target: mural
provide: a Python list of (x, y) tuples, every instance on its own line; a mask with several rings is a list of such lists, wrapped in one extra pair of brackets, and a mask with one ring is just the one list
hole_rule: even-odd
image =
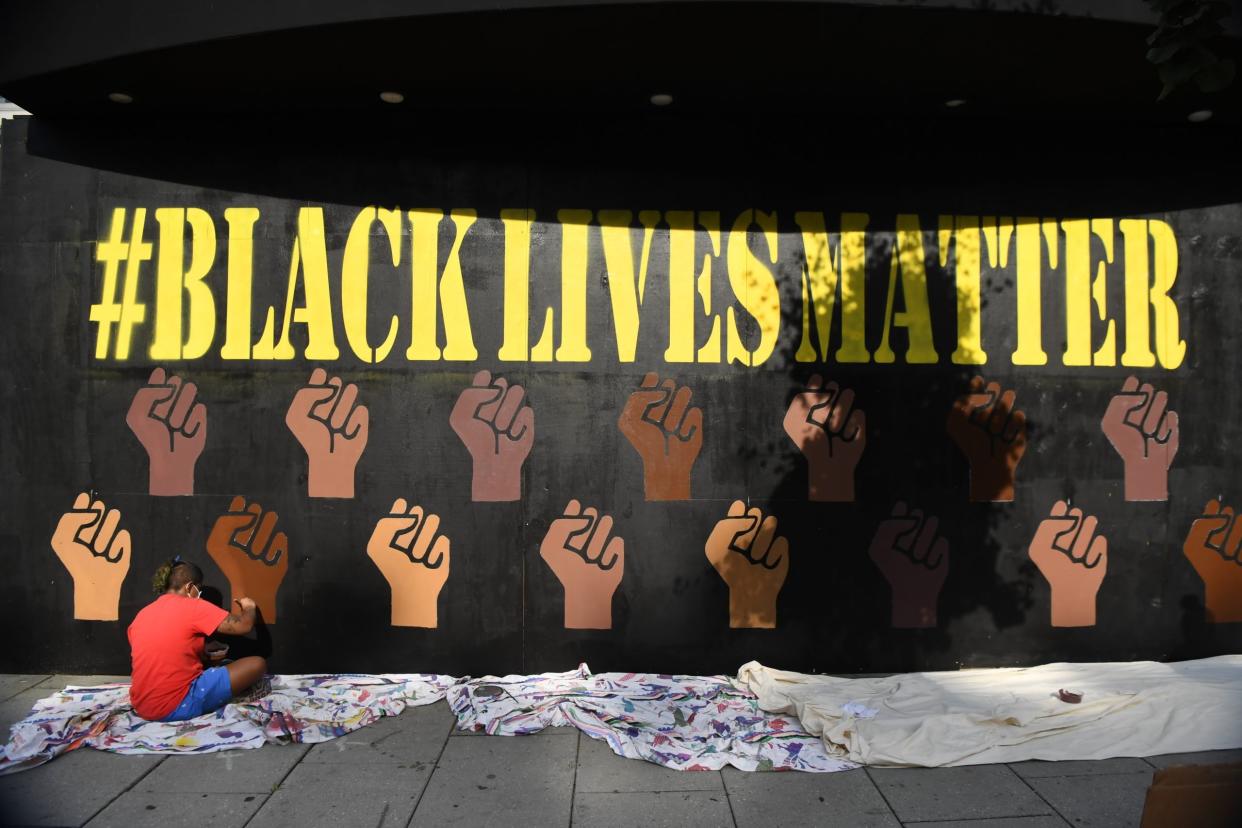
[(578, 500), (570, 500), (561, 516), (552, 521), (540, 546), (540, 555), (557, 577), (564, 589), (564, 627), (568, 629), (612, 629), (612, 597), (625, 574), (625, 547), (623, 538), (613, 535), (613, 518), (593, 507), (583, 508)]
[(776, 535), (778, 520), (756, 507), (749, 508), (738, 499), (730, 505), (726, 517), (717, 522), (705, 544), (705, 552), (709, 562), (729, 587), (729, 616), (731, 628), (775, 628), (777, 617), (777, 599), (788, 574), (790, 565), (787, 538)]
[(808, 499), (814, 501), (839, 502), (853, 502), (855, 498), (855, 470), (866, 446), (866, 423), (864, 410), (856, 407), (854, 390), (840, 387), (836, 382), (825, 382), (819, 374), (814, 374), (808, 379), (805, 389), (795, 395), (788, 408), (783, 423), (785, 432), (806, 458), (808, 469)]
[(166, 374), (163, 368), (157, 367), (152, 372), (146, 384), (136, 392), (126, 417), (126, 422), (147, 453), (149, 464), (149, 494), (167, 496), (193, 495), (195, 466), (206, 442), (207, 432), (206, 407), (196, 400), (197, 388), (193, 382), (184, 382), (179, 376)]
[(702, 448), (703, 440), (703, 413), (701, 408), (689, 405), (693, 393), (687, 386), (680, 386), (671, 378), (661, 381), (654, 371), (645, 375), (638, 390), (629, 395), (618, 421), (618, 426), (642, 459), (644, 472), (644, 495), (647, 500), (688, 500), (691, 495), (691, 469)]
[(1125, 380), (1121, 391), (1110, 400), (1101, 425), (1106, 437), (1123, 460), (1125, 472), (1125, 500), (1130, 501), (1168, 501), (1168, 470), (1179, 450), (1180, 434), (1177, 412), (1168, 409), (1168, 395), (1163, 391), (1158, 391), (1149, 383), (1140, 384), (1137, 377), (1131, 376)]
[(1183, 552), (1203, 582), (1207, 620), (1212, 623), (1242, 622), (1242, 522), (1232, 507), (1224, 505), (1218, 500), (1209, 500), (1204, 507), (1202, 515), (1193, 522), (1183, 545)]
[(131, 564), (131, 538), (128, 529), (120, 529), (121, 513), (115, 508), (109, 509), (103, 501), (84, 491), (77, 495), (70, 510), (59, 518), (51, 540), (51, 546), (57, 557), (69, 572), (73, 582), (73, 618), (79, 620), (118, 621), (120, 592)]
[(904, 501), (898, 501), (893, 506), (890, 517), (878, 524), (869, 549), (870, 558), (888, 583), (891, 594), (891, 625), (896, 628), (936, 627), (939, 596), (949, 571), (949, 543), (938, 534), (939, 521), (935, 515), (925, 515), (921, 509), (910, 509)]
[(357, 402), (358, 387), (351, 383), (346, 386), (338, 376), (329, 377), (325, 369), (317, 368), (311, 373), (308, 385), (296, 392), (286, 414), (285, 422), (306, 453), (308, 461), (308, 492), (310, 497), (333, 498), (353, 498), (356, 466), (367, 444), (369, 431), (369, 413), (367, 408)]
[(1014, 500), (1016, 469), (1026, 450), (1027, 433), (1025, 413), (1014, 408), (1016, 393), (1012, 390), (1003, 391), (998, 382), (985, 383), (981, 376), (972, 379), (968, 393), (958, 398), (950, 410), (946, 425), (949, 436), (968, 459), (970, 466), (970, 500), (977, 502), (1008, 502)]
[(493, 377), (485, 369), (475, 375), (470, 386), (459, 395), (450, 415), (451, 426), (465, 445), (472, 458), (472, 500), (478, 502), (516, 501), (520, 499), (522, 467), (533, 446), (535, 427), (534, 412), (530, 405), (524, 403), (526, 390), (519, 384), (510, 385), (502, 376)]
[(259, 503), (251, 501), (248, 506), (245, 497), (237, 496), (232, 499), (228, 511), (217, 518), (206, 542), (206, 549), (229, 583), (232, 602), (246, 596), (254, 600), (267, 623), (277, 622), (277, 592), (288, 571), (289, 564), (288, 539), (284, 531), (276, 531), (278, 516), (274, 510), (265, 511)]
[(1070, 506), (1066, 501), (1059, 500), (1052, 506), (1049, 517), (1041, 521), (1029, 546), (1029, 555), (1049, 585), (1051, 596), (1051, 624), (1055, 627), (1071, 627), (1094, 626), (1096, 622), (1096, 597), (1108, 569), (1108, 540), (1098, 532), (1098, 520), (1093, 516), (1085, 515), (1082, 509)]
[(378, 520), (367, 545), (367, 554), (389, 584), (391, 592), (391, 626), (436, 628), (438, 624), (438, 597), (449, 576), (451, 559), (449, 537), (439, 533), (440, 517), (426, 512), (418, 505), (408, 506), (404, 498), (396, 498), (388, 514)]

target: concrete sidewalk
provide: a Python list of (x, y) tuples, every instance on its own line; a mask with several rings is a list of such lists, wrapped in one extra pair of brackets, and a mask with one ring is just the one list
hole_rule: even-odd
[[(82, 748), (33, 770), (0, 778), (0, 820), (4, 825), (71, 826), (377, 826), (381, 828), (440, 825), (637, 826), (825, 826), (967, 825), (972, 828), (1137, 825), (1154, 768), (1175, 764), (1238, 761), (1242, 750), (1084, 762), (1038, 762), (940, 769), (862, 769), (834, 774), (713, 772), (679, 772), (616, 756), (604, 745), (565, 727), (526, 737), (491, 737), (458, 732), (445, 702), (407, 711), (333, 741), (312, 746), (273, 746), (197, 756), (120, 756)], [(37, 700), (68, 684), (91, 684), (128, 677), (0, 675), (0, 721), (4, 734)]]

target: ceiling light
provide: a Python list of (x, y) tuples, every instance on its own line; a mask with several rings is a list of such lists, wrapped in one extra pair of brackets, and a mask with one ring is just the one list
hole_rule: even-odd
[(1191, 113), (1187, 116), (1188, 120), (1193, 123), (1199, 123), (1204, 122), (1212, 118), (1213, 114), (1212, 110), (1198, 110)]
[(665, 93), (657, 93), (650, 96), (650, 101), (653, 105), (662, 107), (670, 105), (673, 101), (672, 95)]
[(402, 93), (395, 91), (383, 91), (378, 95), (383, 102), (391, 104), (398, 104), (404, 101), (405, 97)]
[(950, 99), (945, 101), (944, 105), (949, 108), (956, 108), (962, 106), (966, 104), (966, 100), (962, 99)]
[(131, 95), (121, 92), (110, 92), (107, 97), (111, 101), (120, 104), (127, 104), (132, 103), (134, 99)]

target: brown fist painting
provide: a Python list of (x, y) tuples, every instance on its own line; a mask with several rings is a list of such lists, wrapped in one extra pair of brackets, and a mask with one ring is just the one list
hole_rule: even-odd
[(406, 500), (399, 498), (394, 501), (389, 514), (379, 519), (367, 546), (367, 553), (391, 587), (391, 622), (392, 626), (436, 628), (438, 623), (438, 597), (450, 573), (450, 540), (442, 534), (437, 535), (440, 519), (436, 514), (428, 514), (418, 505), (407, 508)]
[(122, 516), (117, 509), (108, 509), (104, 503), (84, 492), (77, 496), (70, 511), (63, 514), (59, 520), (51, 540), (52, 549), (69, 572), (74, 584), (74, 618), (80, 620), (114, 621), (119, 619), (119, 593), (131, 563), (131, 537), (127, 530), (118, 528)]
[(613, 519), (592, 507), (583, 509), (578, 500), (570, 500), (565, 509), (564, 515), (553, 520), (540, 547), (541, 556), (554, 572), (564, 589), (564, 627), (571, 629), (610, 629), (612, 625), (612, 598), (624, 574), (624, 540), (619, 537), (609, 537), (613, 527)]
[(308, 487), (310, 497), (353, 498), (355, 469), (367, 442), (369, 430), (369, 413), (366, 407), (357, 403), (358, 388), (355, 384), (344, 385), (339, 377), (329, 377), (324, 369), (316, 368), (311, 374), (308, 385), (297, 391), (286, 415), (286, 424), (307, 453), (309, 464)]
[(644, 491), (646, 500), (686, 500), (690, 498), (690, 472), (702, 446), (702, 408), (688, 406), (693, 392), (686, 386), (678, 387), (673, 379), (666, 379), (661, 383), (657, 373), (646, 374), (639, 389), (629, 396), (617, 425), (641, 456), (644, 468)]
[(865, 412), (854, 407), (854, 393), (850, 388), (842, 389), (834, 382), (825, 383), (817, 373), (811, 376), (804, 391), (794, 396), (784, 418), (784, 430), (808, 461), (808, 498), (813, 501), (852, 502), (855, 498), (854, 473), (866, 445)]
[(905, 502), (899, 501), (893, 507), (890, 518), (880, 522), (869, 548), (870, 557), (888, 582), (891, 590), (891, 626), (898, 628), (923, 628), (936, 626), (938, 598), (949, 569), (949, 546), (946, 539), (937, 535), (938, 517), (925, 515), (920, 509), (909, 510)]
[(1071, 509), (1065, 501), (1057, 501), (1051, 509), (1050, 516), (1041, 522), (1029, 546), (1029, 555), (1048, 582), (1051, 590), (1051, 625), (1059, 627), (1093, 626), (1096, 622), (1096, 596), (1107, 571), (1107, 539), (1097, 533), (1097, 519), (1093, 516), (1087, 516), (1077, 507)]
[(1024, 412), (1014, 409), (1016, 393), (1012, 390), (1003, 390), (997, 382), (985, 383), (982, 377), (977, 376), (972, 379), (968, 393), (958, 398), (950, 410), (946, 424), (948, 434), (966, 456), (970, 466), (970, 500), (976, 502), (1013, 502), (1016, 469), (1025, 452), (1027, 441), (1026, 418)]
[(1216, 500), (1209, 500), (1204, 508), (1204, 513), (1192, 523), (1183, 547), (1184, 553), (1204, 582), (1205, 602), (1208, 621), (1213, 623), (1242, 622), (1242, 528), (1242, 522), (1231, 507), (1223, 505)]
[(163, 368), (156, 367), (152, 372), (146, 384), (136, 392), (126, 417), (127, 424), (146, 450), (149, 462), (149, 494), (167, 496), (193, 495), (195, 464), (202, 452), (207, 436), (206, 408), (201, 402), (196, 402), (197, 386), (174, 375), (168, 377)]
[(243, 497), (233, 497), (228, 512), (218, 518), (206, 542), (207, 551), (229, 581), (232, 601), (249, 596), (258, 606), (266, 623), (274, 623), (277, 619), (276, 593), (288, 570), (288, 540), (284, 532), (275, 531), (278, 515), (273, 511), (265, 512), (257, 502), (246, 503)]
[(1166, 501), (1168, 497), (1168, 471), (1179, 449), (1179, 428), (1177, 412), (1167, 409), (1168, 397), (1165, 391), (1157, 391), (1148, 382), (1141, 385), (1135, 376), (1126, 378), (1120, 393), (1111, 399), (1102, 421), (1103, 432), (1124, 462), (1124, 498), (1128, 501)]
[(523, 405), (525, 392), (521, 385), (509, 385), (503, 377), (494, 378), (485, 370), (475, 374), (471, 385), (460, 394), (450, 415), (450, 423), (470, 453), (473, 461), (472, 501), (515, 501), (521, 498), (521, 467), (530, 453), (534, 438), (534, 414), (530, 405)]
[(758, 507), (748, 509), (741, 500), (731, 503), (726, 516), (715, 525), (705, 545), (706, 557), (730, 588), (730, 628), (776, 628), (776, 600), (789, 572), (789, 550), (786, 538), (776, 536), (777, 519), (770, 515), (765, 518)]

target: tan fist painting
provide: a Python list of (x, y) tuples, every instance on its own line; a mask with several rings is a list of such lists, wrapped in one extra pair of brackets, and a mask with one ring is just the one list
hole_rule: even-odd
[(878, 525), (869, 550), (870, 558), (880, 570), (889, 584), (891, 592), (891, 626), (898, 628), (924, 628), (936, 626), (938, 598), (949, 570), (949, 545), (946, 539), (938, 535), (938, 517), (926, 516), (920, 509), (909, 509), (906, 503), (899, 501), (894, 505), (890, 517)]
[(1242, 522), (1231, 506), (1225, 506), (1216, 500), (1209, 500), (1204, 508), (1204, 513), (1192, 523), (1183, 547), (1184, 553), (1204, 583), (1205, 601), (1207, 620), (1213, 623), (1242, 622)]
[(1180, 442), (1178, 417), (1176, 412), (1167, 409), (1168, 397), (1165, 391), (1156, 391), (1150, 383), (1141, 384), (1135, 376), (1125, 379), (1121, 392), (1111, 399), (1102, 421), (1103, 432), (1124, 462), (1124, 498), (1128, 501), (1168, 501), (1168, 470), (1177, 454)]
[(369, 428), (369, 413), (366, 407), (357, 403), (358, 388), (353, 383), (345, 385), (339, 377), (330, 377), (323, 368), (315, 368), (310, 377), (309, 384), (296, 392), (286, 415), (286, 424), (305, 450), (309, 462), (308, 489), (310, 497), (350, 498), (354, 496), (355, 469), (368, 440)]
[(1016, 469), (1025, 452), (1027, 444), (1026, 418), (1024, 412), (1015, 409), (1015, 390), (1003, 390), (997, 382), (986, 383), (982, 377), (977, 376), (972, 379), (968, 393), (958, 398), (950, 410), (946, 424), (948, 434), (967, 458), (970, 466), (970, 500), (974, 502), (1008, 502), (1014, 500)]
[(473, 464), (472, 481), (472, 500), (478, 502), (516, 501), (520, 499), (522, 466), (530, 452), (534, 438), (534, 413), (531, 407), (523, 404), (525, 393), (522, 385), (511, 385), (502, 377), (493, 377), (485, 370), (475, 374), (471, 385), (460, 394), (450, 415), (450, 424), (470, 452)]
[(795, 395), (788, 408), (783, 423), (785, 432), (806, 458), (808, 465), (808, 498), (813, 501), (852, 502), (855, 498), (855, 469), (865, 449), (866, 441), (865, 413), (854, 406), (854, 392), (833, 382), (826, 382), (817, 374), (811, 376), (804, 391)]
[(1050, 516), (1041, 522), (1029, 546), (1029, 555), (1049, 584), (1051, 591), (1051, 625), (1058, 627), (1094, 626), (1096, 622), (1096, 597), (1107, 570), (1107, 539), (1098, 533), (1098, 522), (1094, 516), (1087, 516), (1077, 506), (1071, 509), (1066, 501), (1057, 501), (1051, 509)]
[(206, 543), (208, 553), (229, 581), (232, 601), (248, 596), (256, 602), (266, 623), (274, 623), (277, 619), (276, 594), (288, 570), (288, 539), (284, 532), (276, 531), (278, 516), (273, 510), (265, 512), (257, 502), (247, 503), (243, 497), (233, 497), (228, 511), (217, 519)]
[(777, 598), (789, 572), (789, 550), (786, 538), (776, 535), (777, 519), (769, 514), (766, 518), (758, 507), (747, 508), (741, 500), (731, 503), (725, 518), (715, 525), (705, 545), (705, 553), (709, 561), (730, 589), (730, 628), (775, 628)]
[(642, 457), (644, 471), (644, 491), (646, 500), (686, 500), (690, 498), (691, 487), (690, 483), (691, 469), (701, 450), (703, 420), (701, 408), (689, 406), (693, 394), (687, 386), (678, 387), (673, 379), (666, 379), (661, 383), (657, 374), (653, 372), (645, 375), (640, 388), (629, 396), (618, 421), (619, 428)]
[(135, 393), (126, 417), (127, 424), (147, 452), (149, 464), (149, 491), (151, 495), (172, 496), (193, 494), (195, 465), (204, 448), (207, 434), (206, 407), (196, 400), (197, 389), (194, 383), (183, 381), (179, 376), (167, 375), (163, 368), (156, 367), (152, 372), (146, 384)]
[(379, 519), (367, 545), (367, 554), (390, 585), (391, 595), (391, 622), (392, 626), (436, 628), (438, 624), (438, 597), (450, 573), (450, 540), (442, 534), (437, 535), (440, 522), (438, 515), (425, 513), (421, 507), (416, 505), (409, 507), (403, 498), (394, 501), (389, 514)]
[(570, 500), (562, 516), (553, 520), (541, 544), (540, 555), (553, 571), (564, 588), (564, 627), (571, 629), (610, 629), (612, 625), (612, 598), (623, 577), (625, 557), (623, 539), (612, 535), (613, 519), (592, 507), (582, 508), (578, 500)]
[(117, 509), (108, 509), (103, 502), (84, 492), (77, 496), (70, 511), (61, 515), (51, 540), (51, 547), (70, 574), (74, 584), (74, 618), (80, 620), (109, 621), (118, 620), (120, 591), (131, 564), (131, 538), (128, 530), (119, 528), (121, 515)]

